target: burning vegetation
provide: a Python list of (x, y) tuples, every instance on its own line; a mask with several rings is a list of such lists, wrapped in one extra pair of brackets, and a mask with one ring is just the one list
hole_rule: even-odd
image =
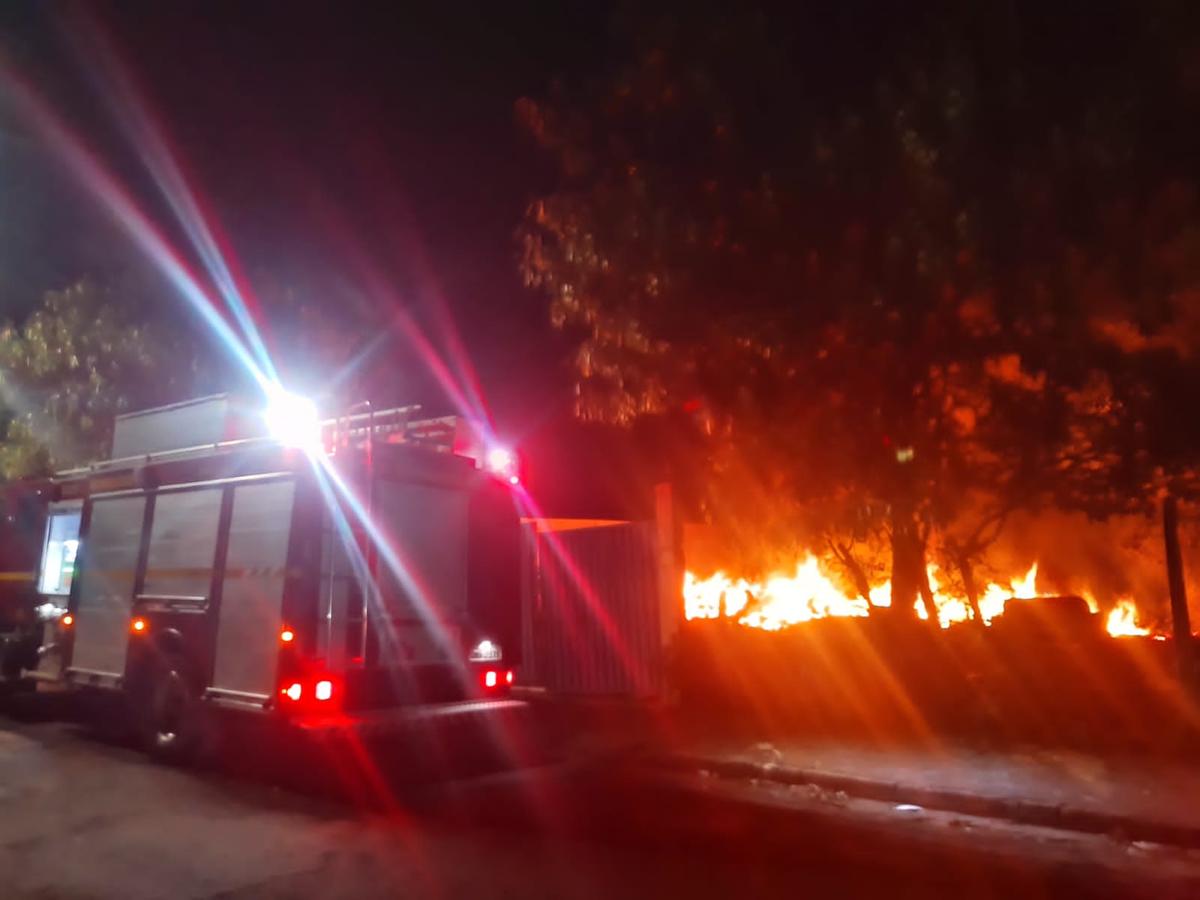
[[(963, 578), (938, 535), (928, 544), (920, 592), (903, 600), (893, 590), (888, 535), (855, 544), (854, 568), (847, 565), (849, 541), (832, 544), (824, 552), (780, 544), (772, 557), (763, 550), (770, 542), (740, 544), (730, 532), (696, 524), (684, 527), (682, 548), (687, 567), (682, 586), (688, 625), (680, 631), (672, 674), (684, 703), (702, 717), (720, 716), (766, 729), (864, 736), (874, 740), (936, 740), (951, 734), (1056, 746), (1165, 746), (1200, 740), (1200, 711), (1177, 673), (1177, 643), (1166, 640), (1166, 595), (1161, 532), (1152, 519), (1136, 515), (1093, 522), (1077, 515), (1044, 509), (1036, 514), (1016, 514), (976, 559), (975, 602), (966, 597)], [(1191, 556), (1200, 537), (1194, 524), (1183, 533)]]
[[(773, 631), (824, 617), (867, 617), (874, 610), (891, 607), (891, 585), (889, 581), (870, 589), (866, 597), (847, 595), (826, 572), (821, 561), (811, 554), (796, 565), (794, 574), (776, 573), (762, 580), (732, 579), (722, 571), (702, 579), (690, 571), (685, 574), (683, 589), (686, 619), (731, 619), (742, 625)], [(996, 617), (1002, 615), (1008, 602), (1031, 602), (1040, 596), (1037, 585), (1038, 563), (1034, 563), (1024, 575), (1011, 580), (1007, 586), (992, 582), (981, 593), (977, 601), (983, 625), (990, 625)], [(944, 590), (939, 582), (937, 565), (930, 563), (926, 571), (941, 628), (972, 621), (974, 613), (966, 598)], [(1141, 622), (1136, 602), (1131, 598), (1119, 598), (1105, 618), (1106, 631), (1114, 637), (1145, 636), (1151, 633)], [(1094, 595), (1085, 593), (1083, 597), (1094, 615), (1101, 611)], [(923, 604), (918, 600), (913, 606), (917, 617), (928, 618)]]

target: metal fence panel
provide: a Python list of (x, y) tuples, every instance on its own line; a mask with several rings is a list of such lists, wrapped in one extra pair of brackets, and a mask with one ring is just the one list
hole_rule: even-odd
[(656, 529), (653, 523), (626, 523), (537, 534), (535, 544), (535, 574), (525, 580), (531, 592), (527, 598), (535, 679), (547, 688), (560, 693), (648, 696), (662, 691), (663, 661), (659, 564)]

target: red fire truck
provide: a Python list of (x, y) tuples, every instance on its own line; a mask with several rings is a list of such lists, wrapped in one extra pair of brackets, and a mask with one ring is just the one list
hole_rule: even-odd
[(45, 488), (45, 516), (34, 606), (43, 612), (39, 648), (22, 675), (55, 682), (77, 692), (120, 696), (131, 711), (148, 751), (181, 759), (194, 752), (206, 724), (222, 709), (249, 712), (313, 726), (344, 727), (388, 709), (436, 709), (439, 715), (480, 714), (514, 704), (507, 696), (520, 658), (519, 519), (512, 491), (517, 479), (509, 452), (486, 447), (473, 458), (455, 450), (463, 441), (455, 418), (425, 419), (417, 407), (358, 411), (321, 423), (309, 403), (281, 394), (266, 415), (222, 395), (118, 417), (110, 459), (56, 475)]

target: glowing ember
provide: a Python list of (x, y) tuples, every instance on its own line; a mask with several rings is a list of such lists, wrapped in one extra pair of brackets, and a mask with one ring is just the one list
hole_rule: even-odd
[[(809, 554), (796, 568), (793, 575), (777, 573), (761, 581), (735, 580), (720, 572), (702, 580), (691, 572), (685, 573), (683, 590), (686, 619), (728, 618), (747, 626), (769, 630), (777, 630), (814, 619), (832, 616), (861, 617), (869, 615), (872, 606), (890, 606), (890, 582), (871, 588), (869, 603), (861, 597), (847, 595), (822, 569), (821, 561)], [(1006, 587), (994, 582), (987, 585), (978, 597), (980, 613), (985, 625), (1003, 613), (1006, 602), (1038, 597), (1036, 561), (1022, 577), (1012, 579)], [(929, 564), (927, 574), (941, 628), (967, 621), (973, 616), (968, 600), (943, 590), (937, 566)], [(1106, 621), (1107, 631), (1114, 636), (1142, 636), (1150, 634), (1150, 630), (1139, 625), (1136, 605), (1132, 599), (1124, 598), (1111, 610)], [(1095, 613), (1099, 606), (1091, 595), (1084, 595), (1089, 606)], [(923, 603), (916, 602), (917, 616), (926, 618)]]

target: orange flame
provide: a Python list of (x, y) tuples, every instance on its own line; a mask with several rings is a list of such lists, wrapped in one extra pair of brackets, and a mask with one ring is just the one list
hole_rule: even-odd
[(1138, 625), (1138, 615), (1136, 605), (1132, 599), (1124, 598), (1119, 600), (1110, 612), (1106, 622), (1106, 630), (1115, 637), (1126, 636), (1145, 636), (1150, 634), (1150, 629)]
[[(848, 596), (823, 570), (823, 562), (809, 553), (796, 567), (794, 575), (776, 573), (761, 581), (731, 578), (721, 571), (703, 580), (690, 571), (685, 573), (683, 591), (686, 619), (730, 618), (743, 625), (768, 630), (777, 630), (810, 620), (832, 616), (864, 617), (869, 615), (872, 607), (890, 606), (891, 582), (870, 588), (868, 601), (859, 596)], [(1038, 597), (1037, 580), (1038, 566), (1036, 561), (1023, 576), (1011, 580), (1007, 586), (992, 582), (979, 594), (978, 602), (981, 618), (986, 625), (1001, 614), (1008, 600)], [(926, 569), (939, 624), (944, 628), (971, 620), (973, 614), (967, 599), (944, 591), (938, 578), (939, 568), (931, 562)], [(1132, 598), (1122, 598), (1111, 611), (1106, 620), (1107, 631), (1114, 636), (1142, 636), (1150, 634), (1150, 630), (1138, 624), (1138, 610)], [(927, 618), (924, 606), (919, 599), (916, 604), (917, 616)], [(1098, 612), (1098, 605), (1092, 596), (1084, 595), (1093, 612)]]

